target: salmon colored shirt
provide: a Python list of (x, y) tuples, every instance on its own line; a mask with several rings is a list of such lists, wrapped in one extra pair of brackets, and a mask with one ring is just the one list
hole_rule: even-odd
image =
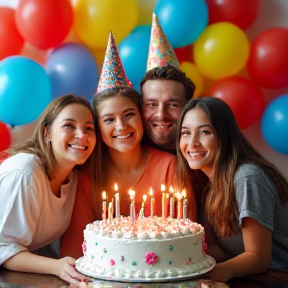
[[(88, 223), (92, 223), (93, 221), (102, 219), (102, 201), (98, 204), (94, 205), (93, 194), (96, 192), (91, 191), (91, 183), (87, 174), (80, 172), (78, 180), (78, 185), (74, 209), (69, 227), (61, 239), (61, 257), (70, 256), (77, 258), (83, 256), (82, 248), (83, 238), (83, 231)], [(161, 184), (165, 184), (167, 194), (170, 186), (175, 187), (175, 181), (176, 157), (170, 153), (161, 151), (155, 148), (150, 147), (151, 151), (150, 157), (146, 166), (137, 180), (131, 188), (135, 193), (135, 199), (136, 215), (138, 215), (143, 201), (143, 195), (148, 195), (150, 188), (153, 188), (153, 196), (155, 199), (155, 215), (162, 216), (161, 201)], [(128, 191), (121, 191), (121, 183), (117, 183), (120, 196), (120, 214), (128, 217), (130, 213), (130, 205), (131, 201)], [(194, 193), (188, 188), (188, 215), (190, 219), (195, 220), (196, 215)], [(111, 190), (107, 192), (107, 209), (108, 207), (108, 202), (115, 196), (114, 185), (116, 183), (111, 183)], [(144, 209), (145, 216), (150, 216), (150, 197), (148, 196)], [(97, 192), (102, 194), (102, 191)]]

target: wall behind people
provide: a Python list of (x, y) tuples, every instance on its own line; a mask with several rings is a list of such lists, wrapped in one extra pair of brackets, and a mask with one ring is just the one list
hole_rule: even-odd
[[(203, 94), (222, 98), (231, 108), (243, 133), (259, 151), (288, 177), (288, 125), (288, 56), (286, 52), (288, 47), (288, 4), (286, 0), (249, 0), (249, 6), (245, 0), (231, 1), (201, 0), (190, 1), (154, 0), (115, 0), (107, 1), (67, 0), (63, 1), (53, 0), (40, 1), (32, 0), (22, 0), (20, 5), (18, 0), (0, 0), (0, 88), (0, 136), (2, 144), (0, 150), (4, 150), (10, 144), (27, 140), (30, 136), (39, 114), (49, 100), (58, 97), (62, 94), (71, 93), (91, 99), (97, 86), (109, 31), (113, 31), (127, 75), (137, 89), (146, 69), (152, 14), (154, 10), (162, 27), (174, 49), (182, 68), (197, 86), (196, 97)], [(39, 70), (43, 75), (37, 84), (46, 83), (46, 88), (36, 89), (35, 80), (39, 75)], [(23, 15), (26, 4), (34, 7), (25, 21)], [(51, 21), (45, 21), (44, 12)], [(174, 7), (168, 11), (167, 3)], [(89, 15), (88, 11), (96, 11)], [(26, 58), (33, 61), (27, 63)], [(172, 18), (169, 11), (174, 14)]]

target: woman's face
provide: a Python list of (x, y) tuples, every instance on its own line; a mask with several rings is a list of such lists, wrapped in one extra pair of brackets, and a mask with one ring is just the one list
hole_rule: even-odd
[(96, 143), (96, 138), (93, 115), (87, 107), (81, 104), (76, 103), (65, 106), (55, 119), (47, 136), (47, 140), (51, 141), (53, 152), (58, 164), (64, 166), (71, 165), (71, 169), (76, 165), (80, 165), (84, 163), (92, 153)]
[(187, 161), (191, 169), (200, 169), (209, 177), (212, 171), (215, 158), (219, 148), (218, 142), (215, 135), (213, 133), (212, 128), (207, 116), (202, 109), (197, 107), (188, 111), (185, 115), (181, 126), (180, 149), (183, 155)]
[(136, 146), (140, 144), (142, 138), (143, 132), (143, 126), (141, 116), (139, 110), (137, 106), (132, 100), (127, 97), (117, 94), (115, 96), (102, 101), (97, 108), (98, 114), (98, 121), (103, 142), (109, 147), (117, 151), (124, 152), (128, 152), (133, 151)]

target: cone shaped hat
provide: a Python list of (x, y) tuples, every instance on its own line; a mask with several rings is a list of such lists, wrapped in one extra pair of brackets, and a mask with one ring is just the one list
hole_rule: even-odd
[(107, 46), (103, 65), (99, 82), (95, 95), (103, 90), (110, 89), (117, 86), (127, 86), (131, 87), (133, 85), (127, 77), (119, 55), (117, 47), (115, 43), (114, 37), (112, 32), (110, 32)]
[(149, 51), (147, 63), (147, 67), (146, 71), (150, 70), (157, 67), (163, 67), (169, 65), (169, 64), (177, 68), (181, 67), (180, 66), (176, 55), (168, 40), (159, 23), (157, 17), (155, 13), (153, 13), (151, 32)]

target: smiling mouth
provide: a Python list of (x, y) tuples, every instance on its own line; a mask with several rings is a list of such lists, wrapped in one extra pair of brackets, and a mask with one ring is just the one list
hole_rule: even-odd
[(204, 152), (187, 152), (189, 153), (187, 154), (193, 158), (195, 158), (199, 156), (205, 156), (206, 154), (206, 152), (202, 151)]
[(114, 136), (112, 137), (120, 140), (129, 138), (133, 136), (135, 134), (133, 132), (126, 135), (122, 135)]
[(152, 125), (153, 127), (158, 128), (164, 129), (165, 128), (171, 128), (172, 127), (172, 123), (168, 124), (164, 124), (158, 123), (153, 122)]
[(69, 147), (74, 149), (81, 150), (87, 150), (88, 148), (88, 146), (82, 145), (72, 144), (68, 144)]

